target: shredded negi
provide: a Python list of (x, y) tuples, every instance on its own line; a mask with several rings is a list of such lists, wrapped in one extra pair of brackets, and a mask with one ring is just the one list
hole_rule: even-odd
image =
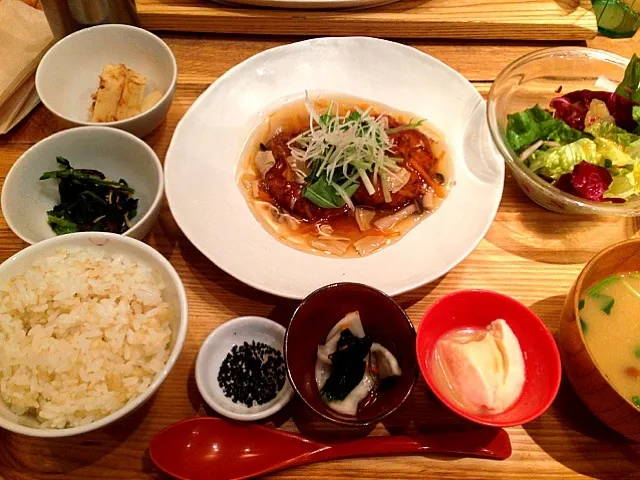
[(539, 105), (507, 116), (506, 140), (528, 168), (560, 190), (591, 201), (623, 203), (640, 193), (640, 59), (634, 54), (626, 70), (624, 78), (614, 92), (584, 90), (574, 91), (553, 99), (547, 111)]
[(57, 235), (82, 231), (100, 231), (116, 233), (122, 233), (131, 227), (131, 220), (136, 216), (138, 200), (132, 197), (135, 192), (122, 178), (117, 182), (107, 179), (103, 173), (96, 170), (72, 168), (68, 160), (62, 157), (56, 157), (60, 170), (46, 172), (41, 175), (40, 180), (55, 179), (59, 180), (60, 203), (47, 213), (48, 223)]
[(332, 101), (326, 113), (320, 115), (311, 102), (307, 100), (306, 105), (310, 116), (309, 129), (290, 140), (288, 145), (298, 172), (307, 183), (303, 191), (303, 196), (322, 208), (339, 208), (346, 204), (351, 210), (355, 208), (351, 198), (362, 182), (370, 196), (375, 194), (375, 185), (380, 181), (386, 203), (391, 202), (391, 183), (401, 187), (409, 180), (409, 173), (399, 165), (405, 159), (389, 155), (393, 148), (389, 134), (418, 127), (424, 120), (394, 128), (389, 128), (389, 118), (384, 115), (373, 115), (370, 108), (365, 110), (357, 109), (347, 112), (344, 116), (339, 115), (337, 107)]
[(250, 408), (255, 405), (262, 405), (273, 400), (284, 387), (286, 374), (283, 356), (281, 352), (264, 343), (252, 341), (250, 345), (246, 340), (242, 345), (235, 345), (227, 355), (220, 368), (217, 379), (223, 393), (235, 403), (243, 404)]

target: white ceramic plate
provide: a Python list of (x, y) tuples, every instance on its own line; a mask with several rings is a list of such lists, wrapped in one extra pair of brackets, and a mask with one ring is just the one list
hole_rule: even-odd
[[(333, 282), (348, 281), (365, 283), (394, 296), (439, 278), (465, 258), (483, 238), (496, 213), (502, 193), (504, 170), (503, 161), (490, 139), (485, 120), (485, 103), (473, 86), (461, 75), (438, 60), (407, 46), (371, 38), (352, 37), (315, 39), (276, 48), (260, 53), (231, 69), (207, 89), (193, 105), (176, 128), (165, 162), (165, 189), (172, 213), (184, 233), (199, 250), (225, 271), (253, 287), (281, 296), (300, 299), (319, 287)], [(347, 259), (325, 258), (296, 250), (281, 243), (271, 236), (254, 217), (236, 183), (236, 170), (245, 141), (259, 120), (256, 116), (282, 99), (304, 94), (304, 90), (336, 92), (368, 99), (426, 118), (444, 133), (453, 159), (455, 184), (440, 208), (396, 243), (368, 257)]]
[(237, 5), (280, 8), (299, 9), (322, 9), (345, 8), (367, 8), (392, 3), (399, 0), (214, 0), (214, 2), (231, 5)]

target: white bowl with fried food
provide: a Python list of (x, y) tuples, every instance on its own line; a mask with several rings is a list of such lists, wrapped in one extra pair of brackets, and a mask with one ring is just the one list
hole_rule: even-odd
[(36, 73), (36, 89), (44, 105), (56, 116), (72, 125), (103, 125), (122, 129), (140, 137), (146, 136), (161, 124), (173, 100), (177, 79), (177, 67), (174, 55), (164, 41), (155, 35), (143, 29), (129, 25), (109, 24), (92, 27), (75, 32), (56, 43), (41, 60)]

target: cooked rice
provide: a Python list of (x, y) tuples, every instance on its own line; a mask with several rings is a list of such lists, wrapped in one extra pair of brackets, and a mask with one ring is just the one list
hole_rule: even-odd
[(75, 248), (59, 251), (53, 255), (35, 262), (25, 273), (0, 284), (0, 397), (15, 414), (34, 417), (42, 428), (64, 428), (88, 424), (115, 412), (148, 388), (168, 359), (171, 334), (170, 323), (173, 311), (162, 295), (165, 287), (152, 270), (121, 254), (109, 255), (97, 248)]

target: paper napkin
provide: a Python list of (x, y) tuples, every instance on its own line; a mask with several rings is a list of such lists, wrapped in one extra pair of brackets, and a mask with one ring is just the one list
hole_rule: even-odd
[(31, 111), (37, 104), (39, 100), (35, 91), (35, 71), (41, 58), (53, 42), (53, 36), (50, 29), (43, 11), (35, 7), (39, 6), (39, 0), (0, 0), (0, 66), (0, 134), (6, 133)]

